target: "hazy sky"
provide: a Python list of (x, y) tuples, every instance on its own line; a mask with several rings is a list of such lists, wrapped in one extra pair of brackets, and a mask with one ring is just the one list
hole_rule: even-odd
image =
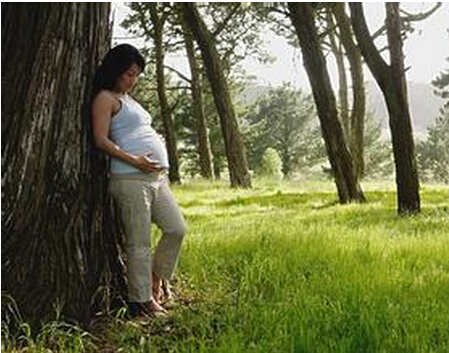
[[(416, 31), (409, 36), (404, 46), (406, 66), (411, 68), (407, 71), (407, 79), (411, 81), (429, 83), (445, 68), (449, 65), (445, 60), (449, 55), (449, 3), (443, 3), (442, 7), (428, 19), (415, 23)], [(293, 48), (286, 43), (284, 39), (268, 32), (265, 36), (266, 48), (278, 58), (274, 64), (263, 66), (248, 58), (243, 65), (249, 74), (256, 75), (261, 84), (279, 85), (284, 81), (292, 82), (296, 86), (309, 88), (309, 84), (302, 63), (299, 50)], [(384, 3), (365, 3), (364, 8), (368, 23), (372, 33), (381, 26), (385, 18)], [(124, 3), (114, 3), (113, 7), (114, 13), (114, 37), (126, 37), (126, 32), (119, 27), (119, 23), (124, 19), (128, 11)], [(419, 12), (430, 8), (434, 3), (401, 3), (401, 7), (411, 12)], [(188, 62), (185, 57), (167, 59), (170, 65), (174, 66), (189, 76)], [(333, 83), (337, 82), (333, 60), (328, 59), (327, 62)], [(129, 42), (138, 45), (138, 41), (119, 39), (116, 43)], [(368, 75), (366, 79), (372, 79)]]

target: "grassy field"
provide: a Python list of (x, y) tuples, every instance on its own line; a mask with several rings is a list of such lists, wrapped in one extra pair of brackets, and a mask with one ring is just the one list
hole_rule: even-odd
[[(422, 186), (421, 191), (422, 214), (403, 219), (396, 215), (396, 198), (394, 184), (363, 183), (368, 204), (342, 206), (335, 203), (335, 186), (331, 183), (282, 183), (256, 182), (252, 190), (232, 190), (224, 183), (203, 183), (197, 182), (174, 188), (190, 228), (173, 284), (178, 299), (168, 319), (157, 319), (144, 326), (122, 318), (120, 313), (105, 322), (102, 329), (91, 336), (81, 332), (73, 335), (78, 340), (76, 345), (69, 339), (61, 344), (65, 351), (106, 350), (128, 352), (407, 352), (449, 352), (449, 188), (440, 186)], [(31, 351), (45, 351), (39, 341), (30, 342)]]

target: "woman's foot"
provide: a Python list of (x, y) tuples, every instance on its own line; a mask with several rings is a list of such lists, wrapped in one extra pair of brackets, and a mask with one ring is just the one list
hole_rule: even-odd
[(159, 312), (166, 313), (166, 310), (153, 298), (151, 298), (149, 302), (146, 303), (146, 306), (151, 313), (157, 313)]
[(138, 317), (147, 316), (152, 317), (165, 316), (167, 312), (161, 305), (157, 303), (157, 301), (152, 298), (147, 302), (129, 302), (129, 308), (131, 317)]

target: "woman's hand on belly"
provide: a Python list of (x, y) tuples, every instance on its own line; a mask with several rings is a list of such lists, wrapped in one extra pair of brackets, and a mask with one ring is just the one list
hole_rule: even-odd
[(151, 154), (147, 154), (149, 155), (137, 156), (134, 159), (134, 161), (133, 166), (141, 170), (146, 173), (156, 172), (157, 171), (161, 171), (162, 169), (158, 162), (154, 161), (153, 161), (149, 158)]

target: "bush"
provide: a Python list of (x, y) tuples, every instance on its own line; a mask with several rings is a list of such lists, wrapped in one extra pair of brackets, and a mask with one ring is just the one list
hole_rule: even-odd
[(263, 177), (269, 178), (273, 178), (277, 180), (282, 180), (282, 162), (280, 157), (276, 150), (272, 148), (267, 148), (264, 153), (262, 157), (261, 165), (259, 169), (259, 175)]

